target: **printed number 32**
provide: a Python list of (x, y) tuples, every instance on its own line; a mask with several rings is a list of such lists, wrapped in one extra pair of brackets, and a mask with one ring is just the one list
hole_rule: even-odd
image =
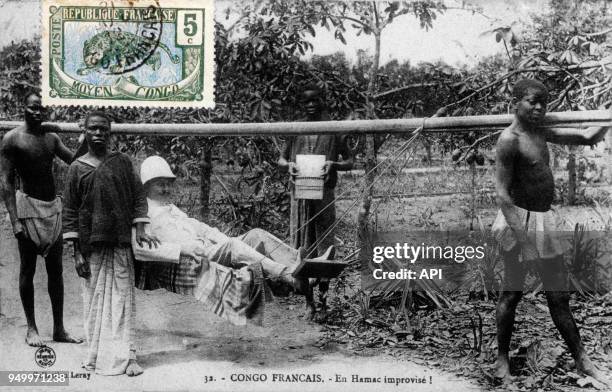
[(196, 21), (197, 19), (197, 15), (195, 14), (185, 14), (184, 17), (184, 30), (183, 30), (185, 35), (191, 37), (196, 35), (197, 31), (197, 25)]

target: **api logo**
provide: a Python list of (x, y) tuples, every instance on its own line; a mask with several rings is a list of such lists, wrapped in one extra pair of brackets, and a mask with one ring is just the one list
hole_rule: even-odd
[(35, 360), (38, 365), (43, 368), (48, 368), (54, 365), (56, 358), (56, 353), (51, 347), (43, 346), (38, 349), (35, 353)]

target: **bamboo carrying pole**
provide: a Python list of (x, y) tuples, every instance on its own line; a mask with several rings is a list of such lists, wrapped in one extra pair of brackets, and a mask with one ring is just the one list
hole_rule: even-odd
[[(485, 115), (477, 116), (371, 120), (302, 122), (248, 123), (205, 123), (167, 124), (139, 123), (135, 124), (119, 123), (113, 123), (113, 133), (122, 134), (161, 136), (238, 136), (285, 135), (312, 134), (377, 134), (402, 133), (409, 132), (422, 126), (424, 132), (460, 132), (477, 130), (488, 131), (495, 131), (506, 127), (513, 121), (514, 115)], [(582, 128), (599, 125), (610, 125), (612, 120), (610, 110), (594, 110), (592, 111), (576, 111), (547, 113), (542, 126), (564, 128), (562, 127)], [(55, 123), (63, 133), (80, 133), (82, 129), (75, 123)], [(22, 122), (10, 121), (0, 121), (0, 131), (5, 131), (17, 127)]]

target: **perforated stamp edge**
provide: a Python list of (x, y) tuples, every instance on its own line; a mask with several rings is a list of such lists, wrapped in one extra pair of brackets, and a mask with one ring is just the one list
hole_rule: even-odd
[(178, 108), (211, 108), (215, 106), (214, 94), (215, 84), (214, 2), (214, 0), (113, 0), (111, 7), (146, 7), (153, 3), (161, 9), (166, 9), (170, 8), (190, 10), (194, 9), (203, 10), (203, 48), (201, 62), (201, 67), (203, 71), (201, 99), (187, 100), (125, 99), (101, 98), (68, 98), (59, 96), (51, 87), (51, 68), (52, 64), (51, 47), (51, 40), (52, 34), (58, 34), (52, 30), (51, 21), (52, 12), (59, 7), (73, 6), (78, 7), (86, 6), (101, 7), (103, 3), (99, 0), (42, 0), (41, 19), (41, 61), (40, 65), (42, 102), (46, 106), (79, 106), (102, 107), (123, 107)]

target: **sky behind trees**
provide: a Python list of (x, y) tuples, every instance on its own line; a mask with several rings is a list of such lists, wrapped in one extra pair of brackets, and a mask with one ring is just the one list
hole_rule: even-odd
[[(458, 1), (448, 0), (444, 2), (449, 8), (444, 14), (439, 16), (433, 24), (433, 29), (426, 31), (420, 27), (417, 19), (410, 14), (399, 17), (383, 31), (381, 49), (381, 65), (394, 59), (403, 62), (409, 59), (412, 65), (422, 61), (431, 62), (440, 59), (451, 65), (467, 64), (474, 65), (484, 57), (504, 52), (503, 45), (496, 42), (492, 34), (482, 35), (493, 28), (511, 24), (517, 22), (515, 29), (520, 33), (520, 23), (529, 23), (529, 14), (541, 12), (545, 9), (547, 0), (486, 0)], [(372, 36), (362, 35), (358, 37), (349, 29), (345, 35), (348, 45), (344, 45), (333, 38), (333, 33), (321, 28), (316, 29), (317, 36), (311, 40), (314, 46), (313, 54), (325, 55), (340, 51), (344, 52), (349, 60), (355, 60), (359, 49), (374, 51), (374, 42)], [(463, 2), (482, 7), (482, 13), (472, 13), (466, 10), (454, 9), (461, 7)]]

